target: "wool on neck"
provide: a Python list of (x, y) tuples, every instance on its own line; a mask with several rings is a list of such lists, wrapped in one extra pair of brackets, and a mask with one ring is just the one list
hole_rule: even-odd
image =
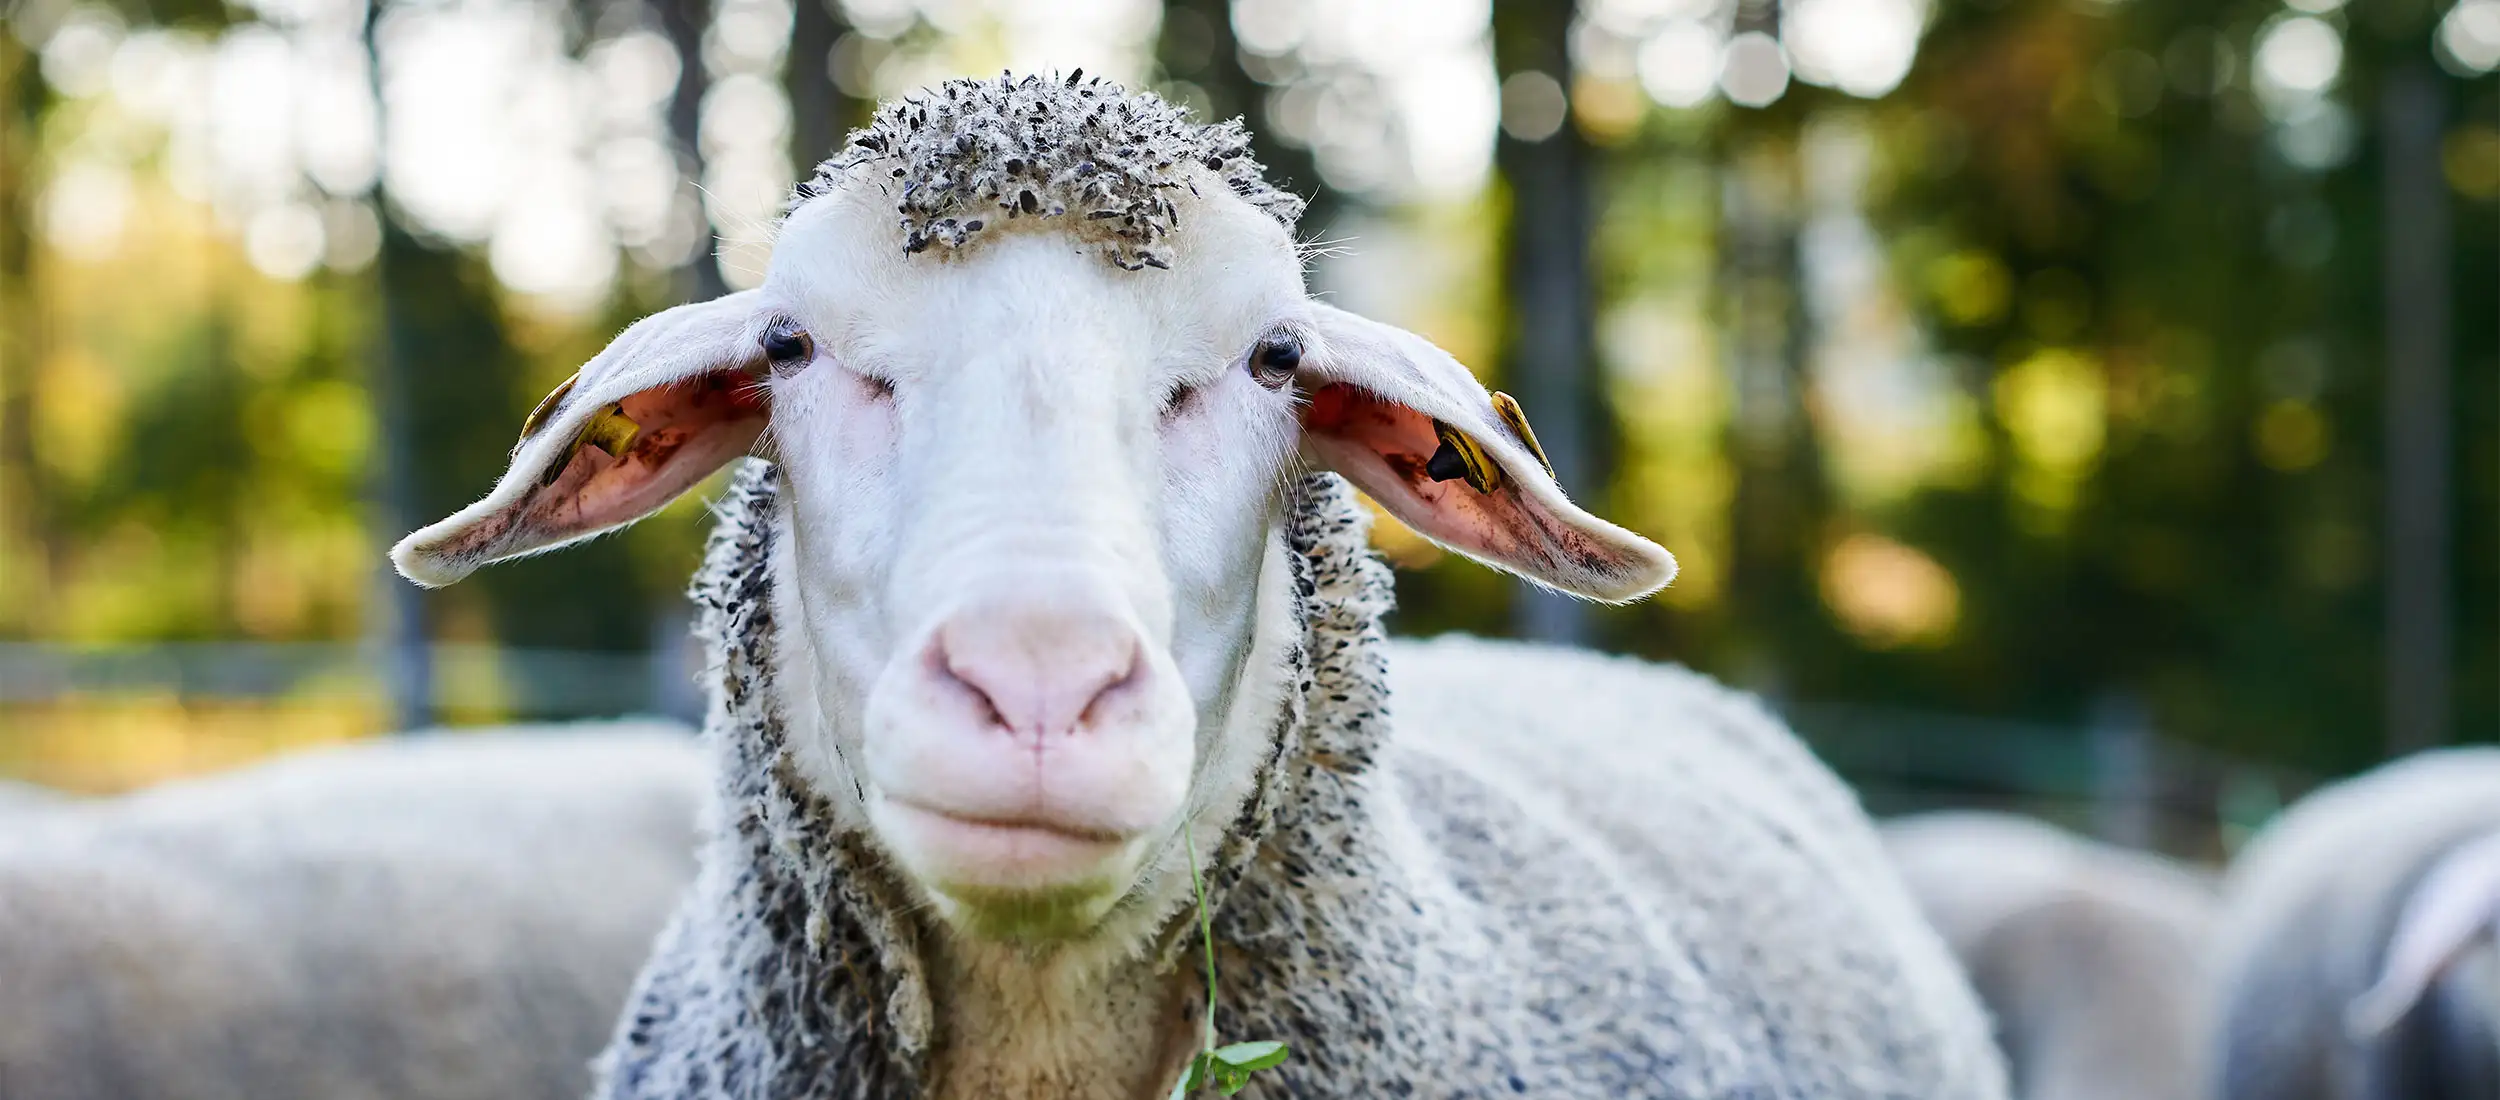
[[(758, 461), (739, 471), (718, 509), (720, 520), (692, 590), (710, 659), (707, 734), (717, 757), (721, 803), (701, 877), (641, 979), (601, 1069), (602, 1096), (921, 1097), (945, 1038), (931, 995), (938, 931), (868, 835), (851, 826), (804, 775), (772, 677), (781, 628), (775, 621), (771, 563), (783, 496), (774, 468)], [(1311, 1033), (1247, 1035), (1236, 1028), (1323, 1027), (1288, 995), (1310, 968), (1339, 969), (1368, 952), (1314, 950), (1304, 931), (1355, 909), (1398, 909), (1393, 884), (1347, 875), (1340, 858), (1370, 826), (1364, 792), (1387, 731), (1382, 619), (1390, 604), (1390, 578), (1366, 547), (1369, 520), (1342, 479), (1322, 473), (1291, 487), (1284, 526), (1301, 644), (1286, 663), (1292, 681), (1251, 789), (1213, 852), (1200, 852), (1224, 978), (1216, 1025), (1226, 1037), (1308, 1039)], [(1148, 959), (1156, 974), (1180, 975), (1198, 946), (1194, 914), (1185, 909), (1168, 917)], [(1324, 897), (1308, 897), (1313, 878), (1337, 878)], [(1367, 1042), (1397, 1045), (1374, 1031)]]

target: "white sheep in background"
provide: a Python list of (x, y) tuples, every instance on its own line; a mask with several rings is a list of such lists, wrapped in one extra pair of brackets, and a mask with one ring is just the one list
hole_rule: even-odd
[(428, 585), (635, 520), (769, 436), (777, 463), (746, 465), (728, 493), (696, 595), (713, 660), (709, 722), (726, 818), (603, 1058), (601, 1097), (1144, 1097), (1168, 1094), (1205, 1037), (1191, 864), (1203, 863), (1221, 991), (1213, 1028), (1229, 1040), (1287, 1040), (1293, 1056), (1248, 1086), (1265, 1096), (2000, 1097), (2003, 1077), (1977, 1004), (1894, 876), (1852, 795), (1758, 706), (1687, 672), (1589, 655), (1467, 641), (1392, 647), (1380, 633), (1391, 590), (1346, 479), (1431, 538), (1544, 584), (1598, 599), (1640, 598), (1672, 575), (1667, 554), (1564, 499), (1516, 408), (1422, 338), (1309, 299), (1290, 228), (1301, 204), (1264, 183), (1239, 125), (1201, 126), (1156, 98), (1074, 78), (955, 82), (885, 109), (793, 201), (763, 287), (659, 313), (629, 329), (532, 417), (508, 473), (485, 499), (397, 547), (401, 571)]
[(670, 906), (694, 874), (695, 821), (706, 784), (702, 751), (680, 729), (645, 724), (567, 728), (563, 735), (447, 735), (315, 751), (238, 771), (12, 815), (0, 829), (0, 1098), (30, 1100), (571, 1100), (590, 1086), (589, 1069)]
[(2500, 827), (2449, 849), (2422, 875), (2407, 895), (2383, 955), (2377, 982), (2354, 1001), (2348, 1013), (2348, 1028), (2364, 1039), (2388, 1034), (2438, 989), (2454, 969), (2466, 965), (2477, 951), (2490, 947), (2500, 914)]
[(1884, 840), (1911, 891), (1964, 966), (1993, 1017), (2011, 1066), (2015, 1095), (2026, 1100), (2197, 1100), (2206, 1087), (2200, 1026), (2204, 968), (2218, 901), (2210, 878), (2159, 856), (2105, 845), (2026, 817), (1995, 813), (1941, 811), (1885, 822)]
[(0, 813), (8, 813), (57, 805), (69, 801), (66, 795), (42, 786), (24, 782), (0, 779)]
[(2500, 749), (2481, 747), (2421, 753), (2324, 789), (2292, 806), (2253, 840), (2227, 874), (2217, 982), (2217, 1100), (2485, 1100), (2500, 1095), (2500, 958), (2488, 935), (2500, 854)]

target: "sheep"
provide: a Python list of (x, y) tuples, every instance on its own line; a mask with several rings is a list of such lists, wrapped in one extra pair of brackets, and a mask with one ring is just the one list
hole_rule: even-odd
[(2215, 987), (2216, 1096), (2222, 1100), (2378, 1100), (2500, 1096), (2500, 990), (2488, 928), (2495, 832), (2500, 832), (2500, 749), (2479, 746), (2420, 753), (2323, 789), (2295, 804), (2254, 838), (2226, 875)]
[(503, 1100), (579, 1097), (591, 1086), (589, 1067), (671, 905), (694, 875), (695, 817), (706, 787), (701, 749), (681, 731), (643, 722), (542, 735), (481, 734), (374, 742), (309, 752), (251, 768), (13, 816), (0, 831), (0, 1095), (15, 1100)]
[(1238, 122), (1203, 126), (1159, 99), (1076, 76), (955, 82), (880, 110), (794, 197), (762, 286), (638, 321), (541, 406), (488, 496), (393, 548), (401, 573), (430, 586), (630, 522), (754, 448), (777, 456), (738, 467), (695, 584), (721, 820), (600, 1061), (595, 1097), (1136, 1097), (1177, 1093), (1213, 1037), (1288, 1042), (1291, 1057), (1247, 1082), (1252, 1095), (2002, 1097), (2004, 1080), (1975, 1000), (1894, 875), (1854, 797), (1759, 706), (1689, 673), (1622, 660), (1480, 641), (1388, 645), (1381, 626), (1391, 590), (1354, 489), (1450, 548), (1556, 589), (1606, 601), (1638, 599), (1672, 577), (1672, 557), (1563, 497), (1520, 410), (1422, 338), (1309, 299), (1291, 229), (1300, 204), (1263, 180)]
[(1889, 852), (1924, 910), (1964, 966), (1992, 1015), (2011, 1066), (2015, 1094), (2028, 1100), (2193, 1100), (2204, 1095), (2203, 1045), (2198, 1036), (2207, 942), (2219, 906), (2211, 878), (2157, 856), (2103, 845), (2035, 820), (2013, 815), (1964, 811), (1928, 813), (1886, 822), (1882, 830)]
[(0, 814), (12, 813), (47, 807), (61, 803), (67, 800), (64, 795), (43, 786), (25, 782), (0, 779)]
[[(2365, 1040), (2389, 1033), (2444, 982), (2452, 969), (2466, 965), (2478, 950), (2490, 946), (2496, 920), (2500, 920), (2500, 829), (2455, 846), (2430, 866), (2407, 896), (2387, 943), (2377, 982), (2355, 999), (2348, 1012), (2348, 1029)], [(2492, 1005), (2483, 997), (2480, 1006), (2487, 1016)], [(2488, 987), (2488, 980), (2475, 983), (2477, 988)]]

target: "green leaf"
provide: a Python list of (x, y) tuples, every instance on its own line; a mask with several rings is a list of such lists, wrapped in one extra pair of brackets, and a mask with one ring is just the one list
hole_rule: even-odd
[(1180, 1100), (1199, 1088), (1205, 1083), (1210, 1067), (1210, 1053), (1202, 1052), (1192, 1058), (1185, 1073), (1175, 1087), (1169, 1100)]
[(1286, 1061), (1290, 1051), (1285, 1043), (1276, 1041), (1255, 1041), (1231, 1044), (1209, 1052), (1207, 1056), (1219, 1063), (1246, 1072), (1273, 1067)]
[(1250, 1078), (1250, 1072), (1237, 1069), (1223, 1069), (1218, 1071), (1218, 1089), (1226, 1096), (1234, 1095), (1246, 1087)]

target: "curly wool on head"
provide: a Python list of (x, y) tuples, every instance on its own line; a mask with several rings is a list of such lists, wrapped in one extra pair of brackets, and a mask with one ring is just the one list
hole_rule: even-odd
[(1169, 267), (1163, 241), (1178, 225), (1171, 191), (1195, 188), (1188, 172), (1200, 166), (1291, 231), (1305, 206), (1302, 199), (1267, 183), (1240, 119), (1205, 125), (1151, 92), (1130, 92), (1114, 81), (1084, 77), (1081, 68), (1063, 78), (1004, 74), (993, 80), (957, 79), (883, 108), (794, 191), (792, 207), (836, 189), (859, 168), (863, 178), (891, 182), (906, 252), (963, 247), (985, 229), (1019, 217), (1074, 217), (1107, 240), (1106, 258), (1125, 269)]

